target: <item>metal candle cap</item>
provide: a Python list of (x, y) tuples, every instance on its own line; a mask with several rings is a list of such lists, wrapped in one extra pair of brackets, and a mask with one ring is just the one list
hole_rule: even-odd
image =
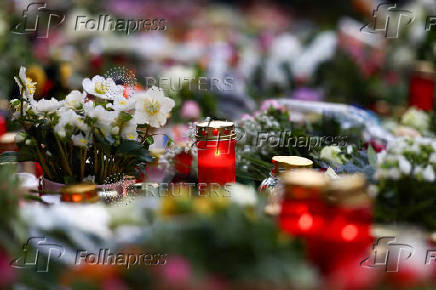
[(363, 174), (358, 173), (354, 174), (339, 175), (338, 178), (331, 181), (328, 187), (327, 197), (330, 202), (336, 203), (348, 206), (357, 206), (369, 203), (370, 199), (366, 191), (366, 186), (367, 186), (365, 178)]
[(286, 170), (294, 168), (310, 168), (313, 166), (313, 162), (310, 160), (306, 158), (298, 156), (276, 156), (272, 157), (272, 163), (280, 170)]
[(311, 187), (318, 188), (324, 188), (328, 184), (328, 180), (324, 173), (319, 172), (312, 169), (297, 169), (292, 171), (288, 171), (281, 175), (281, 178), (284, 185), (295, 186)]
[(209, 122), (201, 122), (196, 125), (196, 139), (204, 141), (211, 140), (228, 140), (236, 138), (236, 134), (233, 122), (223, 121), (211, 121)]

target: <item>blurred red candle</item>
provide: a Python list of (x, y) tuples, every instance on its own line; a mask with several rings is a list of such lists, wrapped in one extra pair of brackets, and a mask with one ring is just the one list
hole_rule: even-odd
[(432, 111), (434, 107), (434, 72), (433, 65), (429, 62), (423, 61), (417, 62), (416, 68), (412, 74), (410, 78), (409, 89), (409, 105), (419, 109), (428, 111)]
[(298, 169), (288, 172), (282, 175), (282, 182), (284, 186), (284, 193), (281, 211), (279, 215), (279, 220), (280, 228), (291, 235), (298, 236), (316, 236), (320, 234), (324, 226), (326, 207), (322, 199), (322, 194), (325, 189), (327, 182), (326, 178), (324, 174), (310, 169)]
[(235, 156), (236, 136), (233, 122), (215, 121), (210, 122), (204, 122), (197, 124), (196, 133), (198, 153), (198, 181), (200, 184), (205, 183), (207, 184), (214, 183), (223, 185), (227, 183), (231, 183), (235, 182)]

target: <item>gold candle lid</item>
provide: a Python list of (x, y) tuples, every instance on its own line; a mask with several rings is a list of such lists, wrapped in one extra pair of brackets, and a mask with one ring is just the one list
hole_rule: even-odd
[(351, 174), (339, 175), (338, 178), (331, 181), (328, 187), (327, 196), (328, 200), (331, 202), (348, 206), (356, 206), (366, 204), (370, 201), (370, 198), (366, 192), (366, 186), (367, 188), (366, 180), (363, 174), (359, 173)]
[(234, 124), (233, 122), (223, 121), (211, 121), (207, 122), (201, 122), (196, 125), (196, 136), (197, 140), (201, 140), (205, 141), (210, 140), (228, 140), (236, 138), (236, 134)]
[(319, 172), (312, 169), (296, 169), (296, 170), (286, 172), (281, 175), (281, 180), (285, 186), (300, 186), (305, 187), (322, 188), (326, 187), (328, 183), (328, 179), (326, 177), (324, 173)]
[(310, 160), (306, 158), (298, 156), (275, 156), (273, 157), (272, 158), (272, 163), (279, 169), (283, 169), (285, 170), (293, 168), (310, 168), (313, 166), (313, 162)]

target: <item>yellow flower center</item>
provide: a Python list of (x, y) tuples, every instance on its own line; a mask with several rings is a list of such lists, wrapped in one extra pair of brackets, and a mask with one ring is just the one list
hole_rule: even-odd
[(120, 102), (119, 100), (119, 105), (126, 105), (126, 101), (122, 100)]
[(135, 138), (133, 134), (129, 134), (127, 137), (127, 139), (132, 140), (136, 139)]
[(150, 101), (146, 100), (145, 103), (144, 108), (147, 113), (151, 116), (155, 116), (158, 112), (159, 113), (161, 105), (156, 101)]
[(87, 140), (83, 138), (79, 140), (81, 141), (80, 142), (83, 144), (87, 144)]
[(34, 94), (36, 90), (36, 82), (32, 82), (34, 81), (29, 77), (26, 77), (26, 87), (28, 91), (30, 94)]
[(95, 92), (98, 94), (104, 94), (107, 92), (107, 88), (108, 89), (106, 84), (102, 82), (96, 82), (95, 85)]

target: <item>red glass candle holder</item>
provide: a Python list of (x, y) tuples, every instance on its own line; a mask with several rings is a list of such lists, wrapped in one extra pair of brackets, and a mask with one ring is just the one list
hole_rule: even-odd
[(331, 181), (325, 194), (328, 202), (326, 212), (324, 228), (320, 234), (316, 239), (309, 239), (306, 241), (309, 258), (319, 267), (322, 273), (328, 274), (334, 271), (339, 265), (343, 265), (355, 261), (359, 262), (364, 259), (373, 240), (370, 234), (370, 229), (373, 218), (370, 198), (366, 193), (366, 185), (364, 177), (360, 174), (353, 174), (351, 175), (344, 175), (335, 180)]
[(301, 236), (305, 237), (312, 236), (317, 236), (321, 233), (325, 223), (326, 207), (322, 199), (322, 192), (324, 191), (327, 181), (324, 174), (308, 169), (298, 169), (285, 173), (282, 177), (282, 181), (284, 185), (284, 193), (281, 210), (279, 217), (279, 224), (281, 229), (285, 232), (295, 236)]
[(190, 151), (186, 152), (187, 151), (182, 151), (182, 152), (178, 154), (174, 157), (175, 169), (177, 173), (184, 174), (189, 174), (191, 169), (192, 162), (193, 160), (192, 155)]
[(234, 126), (232, 122), (213, 121), (211, 122), (205, 122), (197, 124), (197, 141), (196, 145), (198, 150), (198, 180), (199, 184), (209, 184), (213, 183), (222, 185), (235, 182), (235, 157), (236, 135), (234, 130)]
[(412, 74), (410, 78), (409, 87), (409, 105), (419, 109), (428, 111), (432, 111), (434, 107), (434, 91), (435, 87), (434, 80), (434, 72), (432, 64), (428, 62), (419, 62), (415, 70)]

